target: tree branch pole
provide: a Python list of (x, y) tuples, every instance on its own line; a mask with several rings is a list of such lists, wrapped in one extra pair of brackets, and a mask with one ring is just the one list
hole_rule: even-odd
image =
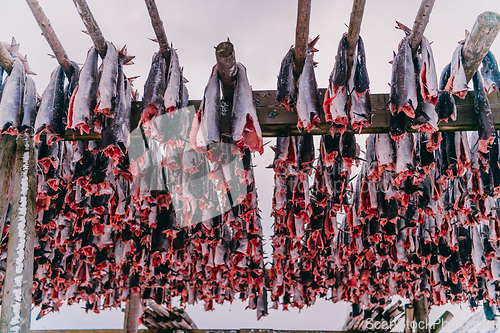
[(107, 45), (103, 35), (87, 4), (85, 0), (72, 0), (83, 22), (86, 27), (87, 31), (91, 38), (97, 51), (102, 58), (106, 56)]
[(429, 22), (431, 12), (434, 6), (435, 0), (422, 0), (420, 7), (417, 13), (411, 33), (409, 39), (409, 43), (412, 50), (412, 53), (415, 58), (417, 50), (420, 44), (425, 31), (426, 27)]
[(14, 62), (14, 59), (7, 49), (4, 47), (3, 43), (0, 42), (0, 67), (4, 68), (10, 75)]
[(221, 82), (223, 99), (227, 101), (232, 101), (232, 99), (236, 83), (237, 70), (238, 70), (236, 63), (234, 48), (233, 44), (229, 41), (229, 37), (227, 42), (221, 42), (216, 48), (216, 54), (217, 68)]
[(454, 317), (454, 316), (451, 312), (447, 311), (446, 310), (432, 326), (431, 329), (431, 333), (439, 333)]
[(404, 329), (404, 333), (413, 333), (414, 311), (413, 305), (409, 304), (406, 304), (405, 307), (405, 316)]
[(489, 11), (483, 13), (478, 16), (474, 25), (470, 33), (467, 37), (462, 50), (462, 60), (467, 80), (467, 82), (471, 79), (488, 51), (493, 43), (500, 29), (500, 15), (494, 12)]
[(296, 27), (295, 50), (294, 57), (295, 55), (294, 64), (294, 75), (297, 80), (300, 75), (305, 62), (307, 46), (308, 42), (309, 30), (310, 17), (311, 5), (311, 0), (298, 0), (297, 22)]
[(170, 48), (166, 34), (164, 28), (163, 23), (160, 17), (158, 9), (156, 5), (155, 0), (145, 0), (146, 5), (151, 19), (151, 23), (155, 33), (162, 54), (165, 60), (169, 63), (170, 55)]
[(347, 35), (347, 50), (346, 54), (347, 68), (347, 77), (350, 77), (350, 75), (353, 65), (356, 48), (360, 33), (360, 28), (363, 16), (366, 0), (354, 0), (349, 23)]
[(430, 326), (428, 312), (427, 298), (423, 295), (422, 298), (418, 300), (416, 299), (413, 301), (414, 305), (414, 313), (416, 325), (416, 333), (430, 333)]
[(26, 0), (26, 1), (32, 12), (41, 30), (43, 35), (46, 39), (54, 54), (56, 58), (66, 75), (70, 78), (73, 73), (73, 70), (68, 56), (60, 42), (48, 19), (42, 9), (37, 0)]
[(13, 186), (12, 211), (10, 221), (9, 237), (7, 249), (7, 262), (3, 288), (2, 307), (0, 317), (0, 332), (12, 332), (29, 333), (32, 302), (34, 259), (35, 226), (36, 212), (36, 192), (35, 151), (33, 138), (26, 134), (21, 134), (16, 141), (16, 151), (13, 182), (17, 186)]
[(133, 294), (130, 290), (130, 297), (127, 303), (125, 311), (124, 324), (123, 333), (138, 333), (138, 327), (139, 319), (143, 311), (142, 306), (142, 300), (140, 295)]

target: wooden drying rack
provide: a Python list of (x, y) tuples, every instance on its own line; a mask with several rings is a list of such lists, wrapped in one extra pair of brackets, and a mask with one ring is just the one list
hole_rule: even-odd
[[(19, 199), (22, 194), (18, 186), (11, 187), (13, 202), (10, 232), (15, 236), (9, 237), (7, 264), (0, 324), (0, 331), (17, 330), (22, 333), (30, 332), (31, 295), (33, 272), (34, 227), (36, 200), (36, 185), (34, 160), (35, 150), (32, 138), (22, 135), (17, 140), (17, 148), (15, 152), (0, 151), (0, 155), (10, 154), (9, 158), (13, 161), (0, 170), (0, 187), (4, 190), (10, 186), (7, 179), (14, 175), (16, 184), (27, 181), (29, 185), (27, 197), (26, 238), (21, 241), (16, 217), (21, 208), (14, 201)], [(492, 12), (485, 12), (479, 16), (466, 40), (463, 51), (464, 63), (467, 78), (470, 79), (492, 44), (500, 29), (500, 15)], [(257, 112), (263, 135), (267, 137), (303, 134), (296, 128), (297, 118), (295, 113), (286, 110), (275, 102), (276, 91), (254, 91), (254, 97), (257, 107)], [(311, 0), (298, 0), (297, 22), (295, 36), (295, 56), (294, 73), (296, 79), (300, 75), (305, 59), (310, 20)], [(219, 44), (216, 50), (216, 58), (224, 100), (231, 100), (234, 89), (236, 60), (233, 45), (229, 41)], [(70, 60), (62, 46), (37, 0), (26, 0), (36, 20), (60, 65), (69, 78), (73, 74)], [(464, 100), (456, 99), (458, 118), (455, 122), (443, 123), (439, 126), (442, 131), (477, 130), (477, 122), (473, 107), (473, 93), (470, 92)], [(387, 105), (389, 98), (388, 94), (371, 94), (373, 113), (372, 126), (363, 128), (361, 133), (388, 133), (390, 114)], [(347, 56), (348, 62), (348, 72), (351, 71), (366, 0), (353, 0), (353, 4), (347, 36), (348, 44)], [(98, 53), (104, 58), (106, 52), (106, 42), (85, 0), (72, 0), (84, 23)], [(410, 42), (414, 53), (422, 38), (432, 10), (435, 0), (422, 0), (413, 26)], [(163, 56), (168, 61), (170, 53), (167, 37), (154, 0), (145, 0), (154, 30)], [(128, 302), (123, 330), (97, 330), (93, 332), (137, 332), (136, 324), (140, 311), (140, 299), (137, 295)], [(407, 312), (407, 319), (419, 322), (427, 320), (428, 312), (425, 302), (415, 300), (414, 305), (418, 311)], [(489, 95), (490, 104), (494, 115), (495, 126), (500, 129), (500, 94), (496, 92)], [(0, 65), (10, 74), (14, 60), (0, 42)], [(96, 132), (83, 136), (67, 130), (65, 140), (98, 140), (99, 136)], [(134, 102), (132, 109), (132, 129), (136, 129), (142, 109), (140, 102)], [(330, 125), (324, 122), (324, 116), (320, 110), (322, 123), (311, 134), (324, 134), (329, 132)], [(230, 114), (222, 119), (222, 133), (230, 133)], [(0, 227), (2, 229), (7, 205), (0, 203)], [(23, 247), (23, 267), (17, 267), (18, 247)], [(22, 277), (22, 286), (15, 287), (13, 283), (15, 277)], [(13, 140), (8, 135), (0, 139), (4, 146)], [(21, 300), (14, 298), (13, 293), (19, 289), (22, 295)], [(201, 101), (190, 101), (190, 105), (198, 108)], [(193, 333), (210, 333), (210, 330), (193, 330)], [(320, 89), (320, 100), (323, 100), (325, 89)], [(20, 314), (22, 319), (17, 322), (11, 320)], [(251, 330), (253, 332), (273, 332), (273, 330)], [(287, 333), (313, 331), (282, 331)], [(20, 311), (14, 309), (13, 305), (19, 305)], [(239, 330), (240, 333), (251, 332), (248, 330)], [(22, 157), (30, 155), (25, 162)]]

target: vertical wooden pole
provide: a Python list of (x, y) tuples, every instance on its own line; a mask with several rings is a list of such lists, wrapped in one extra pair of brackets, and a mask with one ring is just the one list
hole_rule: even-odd
[(424, 295), (420, 300), (414, 300), (414, 307), (415, 311), (414, 312), (416, 324), (416, 333), (429, 333), (430, 331), (430, 326), (428, 312), (427, 299)]
[(163, 23), (160, 17), (159, 12), (156, 5), (155, 0), (145, 0), (146, 5), (151, 19), (151, 23), (155, 33), (162, 54), (165, 60), (169, 63), (170, 55), (170, 49), (165, 31), (163, 25)]
[(34, 266), (35, 214), (36, 210), (36, 187), (34, 141), (26, 134), (22, 134), (17, 139), (13, 184), (17, 184), (13, 188), (12, 211), (10, 222), (9, 237), (7, 252), (7, 265), (3, 288), (2, 307), (0, 317), (0, 332), (11, 332), (30, 333), (30, 317), (32, 302), (33, 272)]
[(297, 22), (296, 27), (295, 50), (294, 74), (296, 79), (300, 76), (305, 62), (306, 52), (308, 42), (309, 30), (310, 15), (311, 7), (311, 0), (298, 0)]
[(409, 304), (406, 304), (405, 307), (405, 318), (404, 329), (404, 333), (413, 333), (414, 311), (413, 305)]
[(68, 56), (61, 44), (50, 23), (50, 22), (43, 11), (37, 0), (26, 0), (43, 34), (51, 48), (56, 58), (67, 76), (70, 77), (73, 73), (73, 67), (72, 67)]
[(366, 0), (354, 0), (349, 23), (347, 37), (347, 51), (346, 55), (347, 65), (347, 76), (349, 79), (352, 68), (356, 47), (359, 37), (360, 32), (360, 28), (363, 16)]
[(221, 81), (222, 93), (223, 99), (227, 101), (232, 101), (234, 91), (236, 84), (236, 80), (238, 68), (236, 62), (234, 48), (233, 44), (229, 40), (226, 42), (221, 42), (216, 48), (216, 52), (217, 70)]
[(430, 14), (433, 8), (435, 0), (422, 0), (421, 4), (417, 13), (411, 33), (409, 38), (409, 42), (414, 57), (416, 56), (416, 52), (420, 44), (426, 27), (428, 23), (430, 18)]
[(494, 12), (484, 12), (478, 16), (472, 29), (466, 40), (462, 50), (463, 64), (467, 80), (468, 82), (470, 80), (476, 71), (499, 32), (500, 30), (500, 15)]
[(136, 295), (131, 292), (130, 298), (126, 305), (124, 322), (124, 326), (123, 333), (138, 333), (138, 325), (139, 319), (142, 314), (142, 300), (140, 295)]
[(103, 58), (105, 57), (107, 49), (107, 45), (103, 35), (88, 6), (85, 0), (72, 0), (83, 22), (86, 27), (88, 33), (92, 39), (95, 47), (100, 56)]

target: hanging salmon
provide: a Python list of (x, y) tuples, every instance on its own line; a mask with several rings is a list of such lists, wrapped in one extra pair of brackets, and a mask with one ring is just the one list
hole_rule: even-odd
[(411, 48), (408, 41), (409, 37), (407, 35), (401, 42), (399, 46), (398, 52), (393, 60), (390, 96), (390, 107), (392, 115), (398, 114), (404, 112), (408, 117), (413, 118), (415, 117), (415, 110), (418, 106), (416, 85), (416, 80)]
[(278, 78), (276, 101), (283, 106), (286, 110), (290, 111), (295, 105), (295, 98), (294, 75), (293, 71), (294, 67), (294, 57), (295, 49), (292, 47), (287, 53), (281, 63), (281, 66)]
[(481, 74), (484, 80), (484, 84), (487, 94), (489, 94), (494, 90), (500, 90), (500, 74), (497, 61), (489, 49), (487, 53), (482, 62)]
[(2, 134), (19, 135), (19, 128), (23, 119), (23, 96), (25, 88), (26, 76), (24, 67), (18, 58), (14, 58), (14, 62), (11, 73), (5, 80), (0, 102), (0, 135)]
[(351, 125), (353, 130), (360, 129), (360, 130), (365, 127), (371, 126), (371, 120), (372, 112), (370, 95), (369, 90), (369, 79), (366, 64), (366, 58), (364, 44), (360, 35), (357, 45), (357, 54), (354, 60), (351, 78), (348, 85), (352, 91), (350, 97), (348, 106)]
[(319, 108), (319, 103), (316, 78), (314, 72), (313, 53), (311, 49), (306, 50), (306, 58), (302, 72), (297, 82), (297, 87), (298, 91), (297, 96), (297, 110), (298, 120), (297, 127), (301, 130), (305, 129), (309, 132), (316, 127), (316, 125), (320, 123), (320, 120), (318, 112)]
[(462, 51), (463, 45), (459, 45), (455, 50), (452, 57), (450, 72), (450, 75), (446, 84), (445, 90), (453, 94), (458, 96), (459, 98), (464, 99), (467, 93), (468, 89), (467, 82), (463, 65), (462, 60)]

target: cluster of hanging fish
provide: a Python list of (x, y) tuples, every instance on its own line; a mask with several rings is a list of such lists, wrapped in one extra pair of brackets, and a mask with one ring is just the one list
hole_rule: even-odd
[[(500, 86), (498, 67), (491, 52), (485, 57), (481, 71), (484, 81), (479, 71), (474, 75), (475, 107), (481, 125), (477, 132), (438, 132), (438, 121), (456, 120), (456, 108), (452, 93), (464, 99), (467, 88), (461, 57), (461, 44), (454, 54), (452, 62), (444, 69), (439, 87), (429, 42), (424, 37), (413, 62), (407, 36), (401, 43), (393, 64), (390, 106), (393, 114), (390, 134), (373, 134), (369, 136), (364, 159), (360, 158), (353, 134), (347, 132), (322, 135), (317, 163), (313, 168), (314, 155), (308, 136), (278, 138), (274, 163), (275, 185), (272, 214), (275, 219), (273, 241), (273, 266), (270, 271), (272, 300), (276, 309), (281, 302), (286, 310), (289, 305), (300, 308), (311, 305), (320, 297), (359, 304), (365, 307), (385, 304), (396, 294), (410, 299), (428, 297), (430, 305), (467, 302), (475, 304), (480, 300), (496, 302), (498, 283), (500, 279), (500, 255), (498, 243), (500, 231), (500, 217), (497, 212), (500, 189), (499, 156), (499, 133), (495, 132), (486, 93)], [(350, 182), (352, 163), (364, 160), (354, 187)], [(406, 132), (406, 121), (409, 117), (417, 133)], [(341, 126), (348, 126), (347, 118), (343, 118)], [(309, 188), (310, 175), (315, 183)]]

